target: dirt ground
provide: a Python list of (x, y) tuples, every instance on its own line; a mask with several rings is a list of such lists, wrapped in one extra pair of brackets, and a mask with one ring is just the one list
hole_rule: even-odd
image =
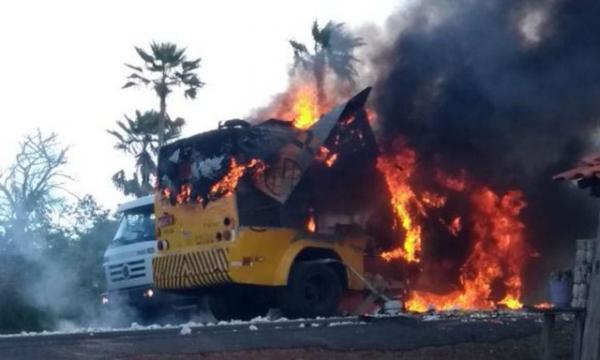
[[(245, 360), (283, 359), (292, 360), (311, 360), (316, 359), (329, 360), (390, 359), (420, 360), (431, 359), (460, 360), (469, 359), (506, 360), (527, 359), (536, 360), (541, 358), (540, 335), (536, 335), (525, 338), (505, 340), (494, 344), (486, 343), (464, 343), (451, 346), (435, 347), (428, 347), (405, 351), (332, 351), (314, 348), (300, 349), (276, 349), (235, 352), (228, 352), (201, 354), (177, 355), (147, 355), (123, 358), (122, 360)], [(554, 354), (556, 360), (566, 360), (572, 358), (572, 352), (573, 337), (572, 324), (566, 324), (559, 327), (556, 331), (554, 339)]]

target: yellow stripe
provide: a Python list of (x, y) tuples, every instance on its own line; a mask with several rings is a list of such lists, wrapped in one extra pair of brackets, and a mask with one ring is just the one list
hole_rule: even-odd
[(232, 280), (229, 274), (228, 248), (217, 248), (212, 250), (198, 251), (182, 254), (172, 254), (163, 256), (153, 259), (153, 272), (156, 284), (160, 288), (178, 289), (198, 287), (205, 287), (221, 283), (231, 282)]

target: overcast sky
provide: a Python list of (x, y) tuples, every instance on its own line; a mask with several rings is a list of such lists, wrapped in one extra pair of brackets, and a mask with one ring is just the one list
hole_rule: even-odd
[(184, 136), (214, 128), (219, 120), (244, 117), (254, 109), (267, 103), (273, 95), (285, 88), (291, 55), (288, 39), (309, 41), (311, 24), (315, 18), (324, 23), (328, 20), (346, 22), (351, 29), (371, 24), (381, 26), (402, 1), (381, 0), (373, 1), (337, 1), (313, 0), (291, 1), (148, 1), (21, 1), (0, 2), (0, 107), (3, 129), (0, 133), (0, 166), (3, 170), (14, 159), (19, 139), (25, 134), (39, 128), (46, 132), (57, 131), (64, 144), (71, 146), (68, 169), (78, 180), (70, 186), (80, 195), (91, 193), (104, 205), (112, 208), (125, 199), (114, 188), (110, 180), (111, 175), (121, 168), (131, 170), (133, 160), (113, 149), (113, 140), (105, 131), (126, 113), (157, 107), (158, 102), (149, 89), (120, 90), (127, 72), (123, 62), (140, 64), (132, 46), (145, 46), (152, 41), (170, 41), (187, 48), (188, 56), (203, 58), (199, 75), (207, 85), (200, 90), (196, 100), (187, 101), (178, 93), (167, 100), (171, 117), (180, 116), (187, 120)]

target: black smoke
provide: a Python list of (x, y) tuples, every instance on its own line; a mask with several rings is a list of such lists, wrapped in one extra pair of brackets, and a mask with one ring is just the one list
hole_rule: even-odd
[(474, 184), (489, 184), (497, 192), (521, 188), (528, 205), (523, 214), (528, 241), (542, 256), (531, 260), (527, 269), (525, 289), (531, 295), (543, 295), (545, 277), (552, 268), (569, 265), (574, 253), (574, 239), (595, 236), (597, 206), (587, 195), (565, 184), (552, 181), (552, 175), (571, 166), (586, 152), (592, 151), (600, 113), (600, 2), (593, 0), (557, 0), (535, 1), (509, 0), (449, 0), (445, 1), (425, 1), (391, 19), (390, 30), (398, 33), (391, 45), (378, 53), (372, 63), (380, 71), (375, 88), (375, 101), (384, 147), (391, 146), (392, 140), (401, 135), (418, 152), (420, 164), (433, 165), (453, 174), (465, 169)]

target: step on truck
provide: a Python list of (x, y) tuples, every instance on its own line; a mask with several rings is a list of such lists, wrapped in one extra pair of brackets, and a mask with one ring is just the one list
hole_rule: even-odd
[(161, 148), (158, 165), (158, 191), (155, 200), (157, 251), (153, 258), (154, 279), (157, 288), (166, 291), (203, 295), (216, 318), (246, 318), (262, 314), (269, 308), (278, 307), (286, 317), (306, 317), (329, 316), (336, 313), (342, 294), (346, 291), (363, 290), (364, 254), (372, 239), (368, 231), (373, 212), (379, 203), (373, 183), (378, 181), (375, 167), (377, 148), (364, 106), (370, 92), (370, 87), (323, 116), (307, 129), (296, 128), (292, 122), (273, 119), (254, 124), (241, 120), (231, 120), (221, 124), (218, 129), (176, 141)]

